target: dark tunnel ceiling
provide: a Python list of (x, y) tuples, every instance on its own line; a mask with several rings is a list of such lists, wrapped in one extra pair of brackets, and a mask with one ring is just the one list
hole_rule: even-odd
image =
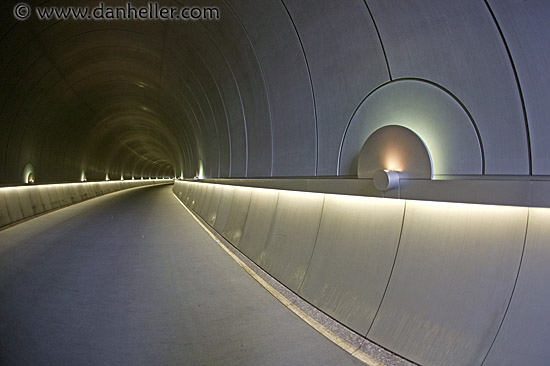
[[(26, 167), (32, 166), (38, 183), (79, 181), (84, 174), (88, 180), (126, 179), (156, 176), (194, 176), (201, 169), (206, 177), (354, 176), (360, 146), (374, 129), (394, 123), (410, 128), (423, 138), (434, 157), (435, 174), (550, 175), (550, 129), (546, 121), (548, 113), (548, 42), (536, 35), (548, 33), (549, 5), (531, 0), (518, 5), (511, 1), (425, 1), (421, 2), (302, 0), (203, 0), (192, 5), (219, 7), (221, 19), (208, 21), (41, 21), (34, 18), (18, 22), (13, 15), (14, 0), (1, 3), (0, 44), (0, 124), (0, 184), (21, 184)], [(44, 1), (40, 6), (97, 6), (99, 2)], [(191, 4), (173, 1), (160, 4), (181, 7)], [(113, 7), (127, 2), (107, 2)], [(148, 3), (133, 1), (135, 7)]]
[[(213, 51), (211, 32), (204, 23), (148, 21), (39, 21), (32, 18), (23, 22), (15, 22), (11, 14), (12, 2), (5, 2), (2, 6), (2, 124), (3, 169), (0, 181), (19, 180), (21, 167), (30, 162), (37, 171), (37, 177), (43, 181), (78, 181), (84, 171), (88, 180), (103, 180), (108, 174), (111, 179), (158, 176), (193, 175), (204, 148), (202, 141), (218, 146), (215, 129), (205, 123), (206, 117), (195, 113), (211, 113), (197, 107), (198, 100), (210, 98), (200, 85), (214, 82), (208, 72), (207, 58), (221, 56), (199, 51), (207, 44)], [(60, 3), (47, 2), (41, 6)], [(90, 8), (98, 3), (88, 2)]]

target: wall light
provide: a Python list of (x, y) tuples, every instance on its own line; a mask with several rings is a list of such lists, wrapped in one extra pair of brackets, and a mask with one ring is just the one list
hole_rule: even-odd
[(397, 171), (382, 169), (384, 170), (379, 170), (375, 172), (373, 178), (373, 182), (377, 190), (381, 191), (385, 191), (397, 188), (399, 187), (399, 174)]
[(35, 170), (32, 164), (31, 163), (27, 163), (23, 170), (23, 182), (26, 184), (33, 184), (35, 181)]

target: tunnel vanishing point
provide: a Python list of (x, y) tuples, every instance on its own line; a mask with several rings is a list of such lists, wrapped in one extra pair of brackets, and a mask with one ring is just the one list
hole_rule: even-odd
[[(349, 331), (394, 357), (394, 361), (367, 361), (381, 364), (460, 365), (549, 365), (550, 359), (550, 168), (550, 3), (542, 0), (313, 0), (83, 1), (8, 1), (0, 3), (0, 264), (0, 361), (12, 360), (19, 328), (11, 318), (11, 281), (16, 281), (14, 252), (30, 258), (28, 243), (11, 233), (24, 225), (38, 227), (38, 222), (91, 202), (145, 192), (141, 202), (165, 202), (158, 185), (170, 184), (173, 194), (188, 210), (174, 205), (174, 217), (195, 217), (205, 228), (304, 301)], [(21, 259), (21, 274), (42, 261)], [(168, 227), (172, 215), (155, 223)], [(124, 230), (141, 231), (129, 221)], [(265, 354), (249, 364), (263, 364)], [(230, 351), (226, 361), (237, 365)]]

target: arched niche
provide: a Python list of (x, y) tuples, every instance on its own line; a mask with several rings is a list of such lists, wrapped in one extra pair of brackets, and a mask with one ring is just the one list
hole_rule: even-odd
[(359, 155), (357, 171), (358, 178), (373, 178), (375, 173), (380, 170), (389, 170), (399, 172), (399, 178), (405, 178), (432, 179), (432, 163), (429, 151), (425, 144), (419, 136), (408, 128), (396, 125), (389, 125), (379, 129), (370, 135), (364, 144)]
[(483, 154), (480, 140), (473, 121), (464, 106), (446, 90), (431, 83), (419, 80), (407, 80), (392, 81), (373, 91), (361, 102), (350, 121), (348, 128), (342, 140), (341, 151), (339, 159), (338, 175), (356, 175), (360, 153), (366, 140), (377, 130), (386, 126), (399, 126), (404, 127), (415, 133), (423, 141), (431, 155), (433, 175), (483, 175)]

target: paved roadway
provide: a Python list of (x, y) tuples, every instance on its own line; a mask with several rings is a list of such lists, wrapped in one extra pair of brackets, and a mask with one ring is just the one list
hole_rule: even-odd
[(173, 196), (170, 185), (132, 189), (90, 200), (31, 220), (0, 232), (0, 365), (231, 365), (353, 365), (361, 363), (324, 338), (281, 304), (234, 262), (204, 231)]

